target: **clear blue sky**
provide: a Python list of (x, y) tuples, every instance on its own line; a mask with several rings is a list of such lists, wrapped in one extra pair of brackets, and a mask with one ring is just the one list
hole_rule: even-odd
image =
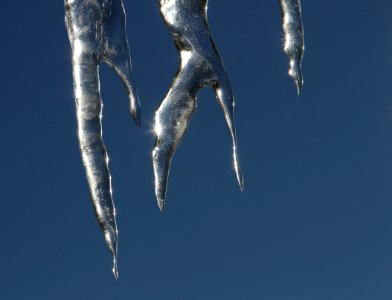
[(111, 257), (93, 214), (77, 143), (69, 44), (63, 21), (63, 1), (1, 1), (0, 35), (2, 40), (0, 50), (1, 107), (0, 188), (1, 213), (0, 226), (0, 299), (57, 299), (118, 299), (153, 300), (157, 299), (292, 300), (391, 300), (392, 296), (392, 21), (392, 2), (388, 0), (364, 1), (303, 1), (306, 49), (303, 62), (304, 82), (303, 94), (297, 98), (294, 84), (287, 74), (287, 59), (282, 51), (281, 17), (277, 1), (259, 1), (209, 0), (209, 23), (236, 94), (236, 115), (240, 156), (245, 177), (245, 192), (239, 192), (232, 167), (230, 137), (222, 114), (211, 90), (203, 90), (199, 95), (198, 109), (188, 132), (173, 161), (165, 212), (160, 214), (153, 192), (153, 177), (150, 153), (154, 144), (152, 129), (153, 114), (166, 92), (176, 71), (179, 59), (170, 34), (163, 25), (156, 0), (126, 1), (128, 24), (127, 30), (132, 52), (133, 67), (143, 111), (142, 129), (137, 129), (129, 115), (126, 94), (114, 73), (106, 66), (101, 67), (101, 84), (104, 103), (104, 139), (110, 154), (114, 194), (118, 214), (120, 279), (116, 281), (111, 272)]

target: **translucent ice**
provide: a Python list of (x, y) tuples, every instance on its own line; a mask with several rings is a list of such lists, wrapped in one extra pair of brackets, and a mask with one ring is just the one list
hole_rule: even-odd
[(173, 35), (181, 60), (175, 79), (155, 115), (155, 131), (157, 139), (155, 147), (152, 154), (155, 179), (155, 191), (159, 206), (162, 211), (164, 204), (168, 177), (171, 161), (176, 150), (187, 130), (189, 123), (196, 108), (196, 99), (197, 93), (203, 86), (211, 86), (214, 90), (223, 112), (232, 137), (234, 167), (239, 185), (243, 188), (243, 179), (238, 158), (236, 132), (234, 122), (234, 98), (231, 86), (219, 54), (211, 35), (207, 21), (207, 0), (160, 0), (160, 6), (161, 14), (167, 26)]
[(131, 65), (128, 42), (125, 29), (125, 13), (122, 0), (65, 0), (65, 21), (72, 50), (72, 58), (74, 89), (78, 129), (78, 135), (81, 154), (87, 177), (92, 202), (96, 216), (114, 260), (113, 273), (118, 278), (117, 263), (117, 246), (118, 236), (116, 222), (116, 214), (112, 196), (111, 178), (108, 167), (108, 156), (102, 138), (101, 120), (102, 116), (102, 102), (100, 93), (99, 66), (100, 62), (104, 62), (113, 68), (121, 80), (128, 93), (130, 110), (135, 122), (139, 125), (139, 103), (131, 73)]
[(284, 52), (288, 55), (290, 68), (289, 69), (289, 74), (294, 80), (296, 84), (298, 95), (301, 90), (303, 85), (303, 81), (301, 68), (301, 64), (304, 51), (304, 39), (303, 26), (301, 16), (301, 5), (300, 0), (280, 0), (280, 4), (282, 13), (282, 23), (284, 34)]

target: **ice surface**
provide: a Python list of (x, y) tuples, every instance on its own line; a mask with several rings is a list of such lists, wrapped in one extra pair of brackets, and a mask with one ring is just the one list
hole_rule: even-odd
[(99, 68), (100, 62), (104, 62), (113, 68), (121, 80), (128, 94), (130, 111), (138, 126), (140, 121), (139, 112), (139, 103), (131, 72), (131, 65), (128, 42), (125, 27), (125, 12), (122, 0), (65, 0), (65, 21), (72, 50), (72, 58), (74, 89), (78, 130), (78, 135), (81, 154), (87, 177), (92, 202), (96, 216), (114, 260), (113, 273), (118, 278), (117, 261), (117, 249), (118, 235), (116, 221), (116, 213), (112, 196), (111, 178), (108, 166), (108, 156), (102, 138), (101, 120), (102, 116), (102, 101), (100, 93)]
[(193, 0), (160, 0), (160, 6), (161, 14), (167, 26), (172, 33), (179, 53), (181, 62), (176, 76), (166, 96), (156, 112), (155, 121), (156, 145), (152, 153), (155, 178), (155, 191), (159, 207), (163, 210), (170, 166), (174, 153), (184, 137), (193, 114), (196, 109), (196, 100), (197, 92), (205, 86), (210, 86), (214, 89), (218, 101), (224, 113), (233, 141), (233, 159), (234, 167), (240, 188), (243, 189), (243, 179), (237, 152), (237, 142), (234, 121), (234, 98), (232, 89), (221, 59), (209, 30), (206, 13), (207, 9), (207, 1)]
[(284, 34), (284, 52), (288, 55), (290, 68), (289, 69), (289, 74), (294, 80), (296, 84), (298, 95), (301, 90), (303, 85), (303, 81), (301, 68), (301, 64), (304, 51), (304, 37), (302, 20), (301, 15), (301, 5), (300, 0), (280, 0), (280, 4), (282, 13), (282, 23)]

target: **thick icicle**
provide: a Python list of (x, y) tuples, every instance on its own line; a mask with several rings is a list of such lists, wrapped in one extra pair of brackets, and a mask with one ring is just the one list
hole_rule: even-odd
[(171, 161), (176, 150), (186, 132), (192, 116), (196, 109), (196, 94), (204, 86), (209, 85), (215, 90), (218, 101), (223, 111), (232, 137), (234, 165), (239, 185), (243, 188), (243, 180), (237, 153), (237, 142), (234, 121), (234, 98), (231, 86), (220, 57), (209, 30), (207, 22), (207, 0), (160, 0), (161, 14), (167, 26), (172, 33), (181, 58), (181, 62), (175, 79), (155, 115), (155, 131), (157, 138), (157, 142), (152, 154), (155, 179), (155, 191), (159, 206), (162, 211), (164, 204), (168, 177)]
[(116, 278), (118, 277), (117, 264), (117, 245), (118, 237), (115, 208), (112, 198), (111, 178), (108, 167), (108, 156), (102, 138), (101, 120), (102, 116), (102, 102), (100, 93), (99, 70), (99, 63), (104, 62), (111, 66), (123, 82), (128, 94), (130, 111), (136, 123), (139, 124), (139, 103), (131, 73), (131, 65), (128, 42), (125, 29), (125, 13), (122, 0), (65, 0), (65, 21), (72, 50), (72, 58), (74, 89), (80, 150), (87, 177), (92, 203), (100, 226), (103, 232), (107, 244), (113, 256), (114, 263), (113, 272)]
[(301, 5), (300, 0), (280, 0), (280, 3), (282, 15), (282, 22), (284, 34), (284, 52), (288, 55), (290, 67), (289, 71), (289, 75), (293, 78), (296, 84), (298, 95), (301, 90), (303, 85), (303, 81), (301, 68), (301, 64), (304, 51), (304, 39), (303, 26), (301, 16)]

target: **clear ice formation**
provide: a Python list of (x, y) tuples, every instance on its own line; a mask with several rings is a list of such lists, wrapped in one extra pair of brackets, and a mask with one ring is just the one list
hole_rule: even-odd
[(100, 92), (99, 69), (100, 62), (104, 62), (114, 69), (116, 73), (120, 78), (128, 94), (130, 111), (137, 125), (140, 123), (140, 107), (132, 75), (128, 41), (126, 35), (125, 25), (126, 21), (125, 12), (122, 0), (65, 0), (65, 21), (72, 50), (72, 60), (74, 88), (79, 142), (81, 154), (87, 177), (92, 202), (96, 216), (108, 246), (113, 256), (113, 272), (116, 278), (118, 277), (117, 261), (117, 252), (118, 234), (116, 222), (116, 214), (112, 196), (111, 178), (108, 167), (108, 156), (102, 138), (101, 120), (103, 107)]
[(160, 0), (160, 11), (165, 23), (173, 35), (177, 49), (180, 55), (181, 61), (173, 82), (166, 96), (155, 113), (155, 133), (157, 138), (155, 147), (152, 154), (155, 180), (155, 191), (159, 207), (162, 211), (164, 204), (168, 178), (171, 161), (176, 150), (186, 132), (192, 116), (196, 109), (196, 100), (197, 92), (205, 86), (211, 86), (214, 90), (223, 112), (232, 137), (234, 167), (240, 188), (243, 189), (243, 179), (237, 152), (237, 141), (234, 120), (234, 98), (232, 89), (221, 59), (210, 32), (207, 21), (207, 0)]
[(282, 23), (284, 34), (284, 52), (288, 55), (290, 67), (289, 71), (289, 75), (293, 78), (297, 87), (297, 93), (299, 94), (301, 90), (303, 85), (303, 81), (301, 68), (301, 64), (304, 51), (304, 39), (303, 26), (301, 16), (301, 5), (300, 0), (280, 0), (280, 3), (282, 15)]

